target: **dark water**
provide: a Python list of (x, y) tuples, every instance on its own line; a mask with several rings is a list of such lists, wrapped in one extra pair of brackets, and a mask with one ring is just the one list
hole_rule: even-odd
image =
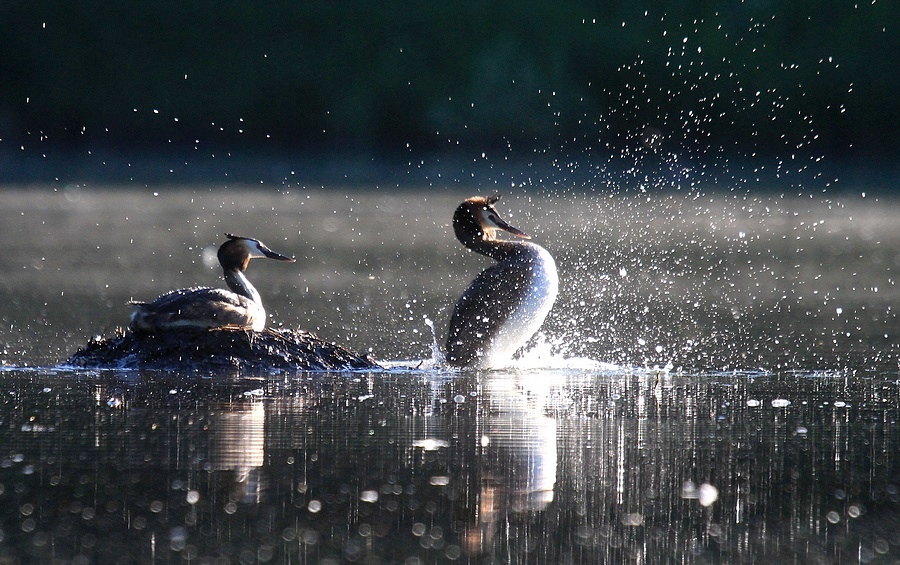
[[(900, 454), (896, 269), (900, 268), (900, 202), (861, 196), (644, 194), (565, 197), (510, 191), (498, 207), (551, 251), (560, 265), (561, 296), (541, 335), (509, 369), (476, 374), (431, 370), (432, 320), (440, 337), (454, 299), (486, 262), (461, 250), (448, 228), (451, 211), (467, 191), (226, 190), (199, 188), (120, 192), (73, 188), (0, 192), (0, 290), (4, 306), (0, 316), (0, 563), (756, 563), (894, 563), (900, 553)], [(372, 373), (336, 374), (204, 375), (68, 371), (55, 366), (92, 336), (126, 322), (128, 298), (149, 299), (172, 287), (217, 283), (218, 273), (203, 262), (225, 231), (258, 237), (277, 251), (296, 256), (296, 265), (255, 262), (250, 272), (276, 325), (299, 326), (377, 356), (395, 369)]]
[(897, 553), (900, 501), (897, 381), (835, 375), (660, 375), (650, 372), (606, 371), (497, 372), (464, 376), (414, 373), (291, 376), (253, 380), (131, 374), (67, 374), (7, 372), (2, 408), (3, 439), (0, 459), (1, 559), (25, 562), (169, 563), (174, 562), (372, 563), (497, 562), (535, 563), (708, 562), (892, 562)]

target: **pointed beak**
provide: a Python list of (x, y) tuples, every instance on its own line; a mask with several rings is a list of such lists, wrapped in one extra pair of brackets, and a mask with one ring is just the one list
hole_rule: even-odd
[(257, 248), (261, 254), (262, 253), (264, 257), (281, 261), (290, 262), (294, 262), (295, 259), (282, 255), (271, 250), (263, 244), (261, 242), (257, 242)]
[(511, 234), (524, 239), (531, 239), (531, 236), (530, 236), (521, 230), (512, 226), (500, 217), (496, 210), (492, 206), (487, 209), (487, 218), (494, 226), (486, 226), (489, 228), (501, 229)]

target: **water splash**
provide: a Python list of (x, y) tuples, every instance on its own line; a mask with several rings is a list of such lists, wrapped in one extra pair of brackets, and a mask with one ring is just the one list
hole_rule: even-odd
[[(493, 368), (492, 371), (511, 371), (515, 372), (556, 370), (563, 371), (622, 371), (623, 367), (615, 364), (602, 362), (583, 356), (572, 355), (562, 339), (549, 337), (540, 331), (528, 346), (504, 365)], [(432, 332), (431, 359), (378, 361), (380, 365), (390, 371), (404, 371), (412, 369), (419, 371), (439, 371), (453, 370), (448, 367), (441, 347), (437, 339), (434, 322), (427, 317), (423, 319)]]
[(524, 350), (508, 364), (507, 368), (522, 370), (550, 369), (557, 370), (577, 370), (582, 371), (613, 370), (620, 369), (617, 365), (601, 362), (588, 357), (574, 356), (567, 353), (567, 348), (561, 340), (549, 338), (545, 333), (539, 332), (532, 341), (534, 343)]
[(432, 337), (431, 349), (432, 359), (431, 357), (432, 368), (441, 368), (446, 366), (446, 360), (441, 347), (437, 339), (434, 323), (430, 318), (425, 317), (424, 322), (430, 329)]

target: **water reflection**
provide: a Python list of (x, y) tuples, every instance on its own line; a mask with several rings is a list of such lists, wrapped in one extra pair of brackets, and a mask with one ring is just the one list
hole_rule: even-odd
[(900, 479), (897, 384), (885, 376), (767, 374), (679, 375), (641, 371), (578, 373), (536, 371), (461, 375), (411, 372), (234, 379), (128, 374), (80, 375), (8, 372), (0, 412), (0, 561), (127, 563), (182, 560), (237, 563), (448, 562), (485, 563), (754, 562), (764, 559), (823, 562), (895, 560), (900, 549)]
[(480, 380), (480, 390), (474, 439), (477, 464), (471, 486), (477, 488), (475, 504), (471, 507), (472, 523), (466, 528), (463, 543), (468, 555), (490, 554), (506, 534), (519, 535), (506, 529), (511, 515), (543, 512), (553, 500), (557, 469), (557, 438), (556, 421), (543, 413), (544, 398), (531, 396), (523, 389), (515, 376), (494, 372)]

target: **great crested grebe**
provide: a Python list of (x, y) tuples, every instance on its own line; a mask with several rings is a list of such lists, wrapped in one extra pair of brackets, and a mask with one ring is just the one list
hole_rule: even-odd
[(148, 303), (132, 302), (136, 310), (132, 313), (129, 326), (132, 331), (140, 333), (151, 333), (179, 328), (211, 328), (230, 327), (250, 329), (257, 332), (265, 329), (266, 315), (259, 293), (249, 281), (244, 274), (252, 258), (267, 258), (289, 262), (295, 260), (272, 251), (256, 239), (225, 234), (228, 240), (219, 247), (217, 257), (223, 269), (224, 280), (231, 290), (212, 288), (196, 288), (173, 290)]
[(485, 197), (472, 197), (465, 200), (456, 210), (453, 217), (453, 226), (457, 238), (466, 248), (496, 260), (497, 264), (484, 270), (471, 284), (457, 302), (450, 320), (445, 359), (450, 365), (460, 367), (491, 368), (508, 361), (517, 350), (525, 344), (540, 327), (555, 301), (558, 291), (558, 276), (554, 259), (544, 248), (531, 242), (502, 240), (497, 237), (497, 231), (502, 230), (522, 239), (531, 239), (528, 235), (504, 221), (494, 207), (500, 195)]

